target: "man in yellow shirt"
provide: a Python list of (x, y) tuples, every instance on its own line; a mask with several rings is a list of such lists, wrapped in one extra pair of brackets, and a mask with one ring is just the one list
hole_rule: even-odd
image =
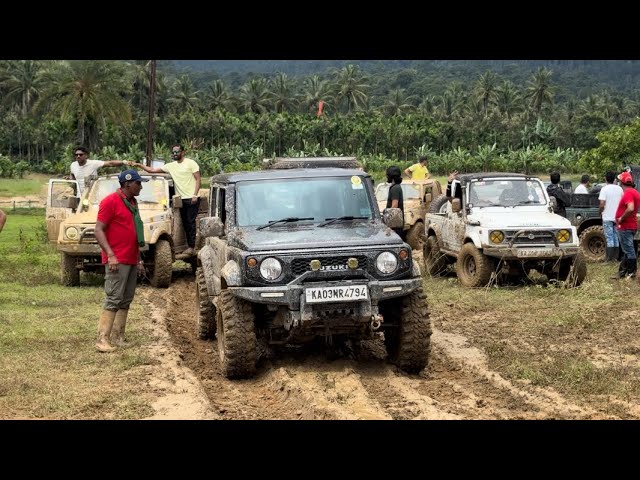
[(195, 251), (196, 225), (195, 221), (199, 210), (199, 197), (198, 193), (201, 185), (201, 177), (198, 164), (194, 160), (185, 157), (183, 145), (177, 144), (171, 148), (171, 154), (173, 161), (166, 164), (158, 168), (151, 167), (141, 164), (135, 164), (149, 173), (169, 173), (173, 179), (176, 192), (182, 199), (181, 216), (189, 248), (183, 252), (187, 255), (194, 255)]
[(429, 178), (429, 172), (427, 166), (427, 162), (428, 160), (426, 156), (419, 157), (419, 162), (407, 168), (404, 172), (407, 176), (413, 180), (423, 180)]

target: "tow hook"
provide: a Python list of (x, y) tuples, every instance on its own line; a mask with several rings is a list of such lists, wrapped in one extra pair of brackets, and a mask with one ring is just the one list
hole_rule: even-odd
[(379, 329), (383, 320), (383, 316), (380, 314), (374, 314), (376, 315), (372, 315), (370, 327), (372, 331), (375, 331)]

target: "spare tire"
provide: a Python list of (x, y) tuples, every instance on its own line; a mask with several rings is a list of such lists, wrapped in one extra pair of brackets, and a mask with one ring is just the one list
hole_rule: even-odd
[(445, 211), (446, 205), (449, 199), (446, 195), (440, 195), (434, 199), (429, 206), (428, 213), (444, 213)]

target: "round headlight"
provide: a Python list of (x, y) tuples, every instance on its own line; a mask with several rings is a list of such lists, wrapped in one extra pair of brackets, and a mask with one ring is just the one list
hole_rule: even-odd
[(388, 252), (384, 252), (377, 256), (376, 262), (376, 266), (379, 271), (385, 274), (389, 274), (395, 271), (398, 263), (396, 257), (392, 253)]
[(281, 275), (282, 271), (282, 266), (280, 262), (276, 258), (270, 257), (263, 260), (260, 265), (260, 273), (264, 279), (271, 281), (277, 279)]
[(68, 239), (72, 240), (76, 240), (78, 237), (78, 232), (77, 228), (73, 227), (68, 227), (65, 231), (65, 235)]
[(499, 244), (497, 243), (502, 243), (505, 237), (503, 232), (498, 230), (499, 231), (491, 231), (489, 237), (491, 242), (494, 243)]
[(559, 243), (565, 243), (569, 241), (571, 236), (570, 232), (568, 230), (562, 229), (563, 230), (559, 230), (556, 234), (556, 239), (557, 239)]

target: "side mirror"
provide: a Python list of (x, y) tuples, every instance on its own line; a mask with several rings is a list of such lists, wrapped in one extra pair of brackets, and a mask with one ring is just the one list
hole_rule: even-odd
[(430, 203), (432, 200), (432, 195), (431, 193), (427, 193), (424, 198), (425, 202), (426, 203)]
[(461, 200), (458, 198), (454, 198), (452, 201), (452, 209), (453, 213), (457, 213), (461, 211)]
[(397, 208), (386, 208), (383, 212), (383, 223), (390, 228), (403, 228), (404, 222), (403, 213), (401, 209)]
[(549, 203), (551, 211), (554, 212), (557, 210), (557, 199), (553, 196), (552, 195), (549, 199)]
[(175, 194), (172, 198), (172, 207), (175, 208), (182, 208), (183, 204), (182, 203), (182, 199), (180, 196), (176, 195)]
[(221, 221), (219, 217), (206, 217), (200, 219), (199, 226), (200, 233), (203, 238), (215, 237), (219, 237), (223, 236), (224, 232), (224, 225)]

